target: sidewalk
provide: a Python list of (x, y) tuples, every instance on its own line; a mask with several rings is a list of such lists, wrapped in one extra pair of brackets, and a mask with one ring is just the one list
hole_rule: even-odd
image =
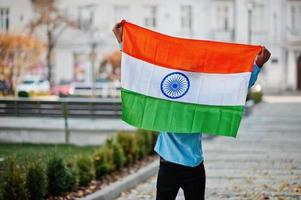
[[(227, 199), (236, 200), (247, 199), (264, 200), (262, 199), (277, 200), (281, 199), (300, 200), (301, 198), (301, 96), (295, 96), (294, 97), (286, 96), (278, 97), (277, 96), (265, 97), (265, 102), (255, 106), (252, 114), (248, 117), (243, 119), (237, 139), (222, 137), (216, 137), (212, 140), (205, 140), (203, 143), (207, 179), (206, 192), (206, 200)], [(118, 200), (151, 200), (155, 199), (155, 193), (156, 177), (152, 177), (146, 182), (141, 184), (136, 188), (123, 194)], [(176, 200), (184, 200), (183, 193), (181, 189)]]

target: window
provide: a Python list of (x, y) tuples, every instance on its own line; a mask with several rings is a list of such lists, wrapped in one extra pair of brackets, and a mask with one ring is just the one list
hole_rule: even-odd
[(184, 5), (182, 6), (181, 7), (181, 11), (180, 9), (181, 15), (181, 21), (180, 19), (181, 26), (181, 30), (189, 32), (192, 32), (192, 6), (190, 5)]
[(230, 30), (229, 24), (230, 22), (230, 12), (229, 5), (225, 4), (221, 4), (216, 6), (216, 27), (218, 31), (225, 31), (225, 32)]
[(212, 25), (210, 24), (211, 25), (213, 29), (213, 33), (212, 37), (216, 40), (225, 41), (229, 42), (234, 40), (235, 35), (234, 34), (234, 4), (235, 2), (231, 0), (215, 0), (212, 7), (213, 18)]
[(0, 8), (0, 31), (8, 31), (9, 29), (9, 8)]
[(301, 3), (297, 2), (296, 3), (292, 3), (290, 6), (289, 14), (290, 14), (289, 18), (290, 22), (290, 26), (292, 34), (298, 35), (296, 34), (301, 34)]
[(257, 3), (252, 6), (254, 6), (252, 12), (252, 31), (255, 32), (261, 32), (265, 31), (266, 26), (265, 13), (265, 8), (264, 4), (257, 4)]
[(79, 21), (80, 29), (84, 30), (86, 29), (90, 29), (93, 24), (94, 18), (94, 10), (93, 12), (92, 8), (88, 7), (80, 7), (79, 10)]
[(130, 16), (128, 16), (129, 12), (129, 7), (125, 5), (118, 5), (114, 6), (114, 22), (118, 22), (122, 20), (122, 19), (126, 19)]
[(145, 6), (145, 12), (144, 25), (147, 27), (152, 28), (156, 28), (157, 24), (157, 18), (156, 20), (157, 14), (157, 7), (152, 5), (150, 6)]

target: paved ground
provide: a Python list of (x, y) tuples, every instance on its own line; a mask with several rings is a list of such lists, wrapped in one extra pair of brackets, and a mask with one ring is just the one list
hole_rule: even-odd
[[(204, 141), (204, 148), (205, 164), (207, 176), (206, 199), (210, 200), (225, 199), (237, 200), (246, 199), (264, 199), (287, 200), (285, 199), (301, 200), (301, 96), (287, 97), (276, 97), (270, 96), (265, 98), (265, 102), (258, 105), (254, 108), (252, 115), (243, 120), (237, 139), (221, 137), (217, 137), (212, 140), (208, 140)], [(134, 200), (138, 199), (147, 200), (153, 200), (155, 197), (155, 191), (156, 177), (152, 177), (146, 182), (131, 191), (123, 193), (117, 200)], [(181, 189), (176, 200), (184, 200), (183, 193)]]

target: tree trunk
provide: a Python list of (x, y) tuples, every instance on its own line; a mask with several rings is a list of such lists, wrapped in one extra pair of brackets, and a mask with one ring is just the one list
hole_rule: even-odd
[(47, 74), (47, 79), (49, 82), (51, 86), (52, 84), (52, 49), (50, 48), (48, 48), (46, 59), (47, 69), (48, 69)]
[(53, 50), (55, 45), (53, 40), (52, 33), (51, 31), (48, 31), (47, 36), (48, 42), (48, 46), (46, 58), (46, 62), (48, 70), (47, 75), (47, 79), (52, 87), (53, 84), (53, 75), (52, 77), (53, 69)]

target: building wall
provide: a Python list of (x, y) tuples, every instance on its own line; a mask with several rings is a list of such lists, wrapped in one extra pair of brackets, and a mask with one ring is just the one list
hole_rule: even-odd
[[(296, 20), (301, 20), (296, 18), (294, 23), (296, 31), (292, 29), (291, 5), (301, 5), (301, 0), (222, 0), (154, 0), (150, 1), (146, 0), (64, 0), (60, 2), (60, 7), (68, 17), (75, 19), (84, 18), (92, 12), (94, 16), (93, 25), (97, 34), (95, 38), (97, 42), (98, 61), (100, 61), (104, 55), (117, 49), (117, 43), (111, 31), (115, 22), (123, 18), (142, 26), (147, 26), (145, 18), (152, 15), (152, 8), (154, 7), (156, 16), (155, 27), (150, 28), (163, 33), (181, 37), (226, 41), (242, 43), (247, 43), (249, 42), (266, 46), (272, 53), (271, 61), (264, 67), (260, 76), (258, 82), (261, 83), (266, 91), (277, 92), (289, 89), (292, 90), (297, 90), (297, 60), (301, 50), (301, 28)], [(55, 79), (57, 83), (62, 79), (73, 79), (73, 72), (74, 54), (78, 53), (89, 54), (91, 50), (91, 31), (77, 30), (68, 29), (61, 37), (55, 51)], [(10, 31), (17, 32), (23, 29), (28, 21), (32, 18), (33, 14), (29, 0), (0, 0), (0, 8), (7, 6), (10, 8), (11, 27)], [(183, 14), (192, 16), (190, 22), (186, 23), (186, 28), (181, 27), (181, 17)], [(301, 8), (296, 10), (296, 17), (301, 16)], [(251, 37), (249, 22), (251, 15)], [(248, 7), (253, 11), (250, 14)], [(148, 20), (148, 25), (152, 23)], [(88, 81), (91, 76), (87, 76)]]
[[(16, 33), (23, 33), (25, 27), (30, 19), (32, 18), (33, 14), (33, 13), (30, 1), (28, 0), (22, 0), (18, 1), (14, 0), (0, 0), (0, 9), (3, 8), (9, 8), (9, 23), (10, 31)], [(0, 31), (4, 31), (2, 30), (0, 30)]]

